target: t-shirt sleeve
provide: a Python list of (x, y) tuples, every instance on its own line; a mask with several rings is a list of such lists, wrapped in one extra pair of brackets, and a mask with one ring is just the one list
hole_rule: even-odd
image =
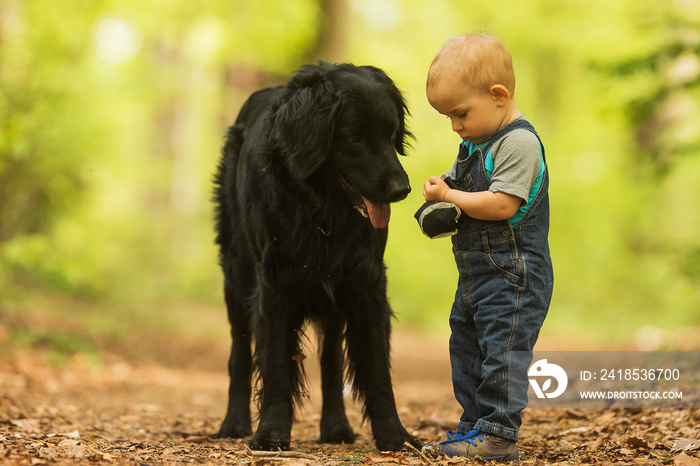
[(523, 206), (527, 204), (531, 187), (539, 174), (541, 159), (541, 147), (538, 138), (531, 132), (525, 129), (517, 129), (508, 134), (496, 143), (492, 149), (492, 155), (494, 167), (491, 179), (490, 191), (506, 193), (520, 198)]

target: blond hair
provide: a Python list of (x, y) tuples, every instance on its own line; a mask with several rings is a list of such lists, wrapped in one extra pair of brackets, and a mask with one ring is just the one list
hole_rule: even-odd
[(427, 81), (427, 87), (433, 86), (447, 73), (461, 78), (464, 83), (476, 89), (486, 92), (495, 84), (502, 84), (513, 96), (515, 88), (515, 78), (513, 70), (511, 55), (501, 41), (486, 33), (474, 33), (455, 36), (447, 40), (438, 51), (433, 60), (429, 69)]

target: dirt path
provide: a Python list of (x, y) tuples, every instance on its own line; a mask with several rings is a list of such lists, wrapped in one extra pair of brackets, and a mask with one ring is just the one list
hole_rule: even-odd
[[(0, 464), (138, 463), (287, 464), (421, 464), (427, 461), (416, 452), (383, 453), (375, 451), (369, 426), (362, 423), (358, 406), (348, 399), (348, 416), (359, 437), (354, 445), (326, 445), (317, 443), (320, 414), (320, 398), (315, 357), (308, 357), (307, 372), (311, 380), (309, 397), (293, 428), (291, 458), (250, 452), (243, 442), (211, 441), (206, 435), (217, 430), (226, 406), (227, 377), (225, 373), (226, 345), (197, 345), (164, 361), (135, 363), (117, 355), (108, 356), (97, 366), (86, 356), (77, 355), (61, 370), (46, 362), (41, 353), (1, 348), (0, 361)], [(700, 465), (700, 410), (539, 410), (526, 410), (519, 445), (522, 464), (663, 464)], [(400, 415), (408, 430), (428, 443), (443, 439), (446, 429), (454, 428), (459, 411), (451, 392), (446, 342), (399, 330), (393, 341), (394, 383)], [(482, 464), (478, 461), (441, 459), (430, 461), (437, 464)]]

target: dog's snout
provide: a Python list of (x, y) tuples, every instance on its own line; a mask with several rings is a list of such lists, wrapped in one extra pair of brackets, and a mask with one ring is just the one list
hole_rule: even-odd
[(411, 191), (411, 187), (409, 182), (407, 178), (405, 179), (393, 180), (389, 187), (389, 194), (393, 201), (399, 201), (405, 199)]

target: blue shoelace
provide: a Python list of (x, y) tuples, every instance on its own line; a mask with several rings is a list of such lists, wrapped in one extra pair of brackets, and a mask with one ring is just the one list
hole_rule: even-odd
[(447, 440), (439, 443), (446, 444), (455, 442), (464, 441), (469, 443), (474, 446), (477, 446), (476, 442), (472, 439), (476, 438), (480, 441), (483, 441), (482, 432), (478, 430), (472, 430), (466, 433), (451, 431), (447, 431)]

